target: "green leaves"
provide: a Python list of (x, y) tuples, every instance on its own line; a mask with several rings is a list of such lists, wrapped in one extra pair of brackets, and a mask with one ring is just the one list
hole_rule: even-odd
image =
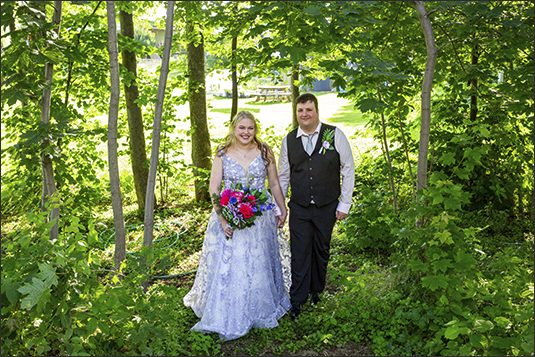
[(441, 231), (443, 232), (439, 232), (435, 233), (434, 237), (440, 241), (440, 243), (445, 244), (453, 244), (454, 242), (452, 238), (451, 233), (448, 231)]
[(443, 154), (440, 159), (443, 164), (446, 165), (450, 165), (456, 162), (455, 156), (456, 156), (455, 152), (447, 152)]
[(429, 267), (429, 264), (424, 263), (419, 259), (415, 259), (411, 261), (410, 261), (408, 265), (409, 268), (416, 272), (420, 272), (424, 273), (428, 271)]
[(29, 295), (22, 299), (21, 304), (21, 308), (29, 310), (39, 303), (42, 308), (48, 301), (50, 297), (48, 293), (50, 292), (49, 285), (37, 278), (33, 278), (31, 283), (27, 283), (17, 290), (24, 295)]
[(430, 289), (431, 291), (435, 291), (440, 288), (445, 290), (448, 286), (448, 284), (449, 278), (448, 278), (442, 274), (438, 274), (440, 275), (433, 275), (422, 277), (422, 286), (423, 286)]
[[(40, 310), (42, 310), (50, 298), (50, 293), (52, 285), (57, 286), (58, 282), (55, 268), (52, 268), (50, 264), (39, 263), (40, 272), (32, 279), (31, 283), (26, 283), (21, 287), (16, 290), (23, 295), (28, 295), (21, 300), (21, 307), (28, 310), (29, 310), (39, 303)], [(12, 293), (12, 298), (16, 297)]]
[(356, 105), (359, 110), (364, 113), (369, 112), (369, 111), (374, 113), (379, 112), (384, 108), (385, 108), (385, 104), (375, 99), (371, 98), (368, 98), (358, 101)]
[(309, 5), (308, 7), (304, 9), (304, 12), (308, 14), (309, 15), (313, 16), (317, 16), (321, 14), (321, 9), (319, 6), (315, 5)]
[(56, 268), (54, 268), (49, 264), (40, 263), (38, 264), (40, 271), (41, 272), (37, 274), (38, 278), (39, 278), (43, 281), (46, 286), (51, 287), (52, 285), (56, 286), (58, 285), (58, 281), (56, 273)]
[(461, 334), (467, 335), (470, 331), (467, 327), (451, 326), (446, 329), (445, 333), (445, 337), (451, 340), (454, 340)]
[(303, 49), (298, 47), (290, 46), (282, 46), (278, 48), (278, 49), (282, 58), (284, 58), (290, 55), (290, 59), (293, 64), (297, 64), (305, 60), (306, 58), (307, 52)]
[(476, 262), (476, 261), (472, 254), (460, 252), (459, 250), (455, 256), (455, 267), (461, 271), (470, 271), (475, 268)]
[[(21, 285), (17, 282), (13, 282), (8, 278), (4, 279), (2, 279), (2, 293), (5, 293), (7, 297), (9, 302), (13, 305), (17, 303), (20, 295), (18, 291), (19, 286)], [(7, 269), (4, 266), (3, 269)]]

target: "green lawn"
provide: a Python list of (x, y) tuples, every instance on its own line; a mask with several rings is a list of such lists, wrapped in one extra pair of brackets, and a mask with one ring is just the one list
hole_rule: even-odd
[[(231, 112), (231, 108), (211, 108), (210, 111), (212, 112), (216, 112), (226, 114), (230, 114)], [(242, 109), (254, 113), (259, 113), (260, 111), (260, 109), (254, 108), (245, 108), (247, 109)]]
[(329, 118), (329, 122), (333, 124), (343, 124), (349, 126), (356, 126), (365, 125), (369, 119), (362, 113), (357, 109), (355, 109), (353, 104), (349, 104), (344, 106), (337, 112), (335, 116)]

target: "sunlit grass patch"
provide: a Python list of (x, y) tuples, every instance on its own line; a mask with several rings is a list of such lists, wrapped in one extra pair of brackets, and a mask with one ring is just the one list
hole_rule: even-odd
[[(213, 108), (209, 110), (212, 112), (216, 112), (226, 114), (230, 114), (231, 112), (231, 108)], [(260, 109), (254, 108), (240, 108), (236, 111), (238, 112), (242, 110), (246, 110), (253, 113), (259, 113), (260, 111)]]
[(364, 114), (357, 109), (355, 109), (353, 104), (349, 104), (344, 106), (333, 116), (327, 119), (331, 124), (342, 124), (350, 126), (359, 126), (364, 125), (368, 122), (369, 118)]

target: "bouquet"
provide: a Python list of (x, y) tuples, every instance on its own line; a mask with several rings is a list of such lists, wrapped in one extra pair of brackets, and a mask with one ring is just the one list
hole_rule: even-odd
[(225, 218), (233, 229), (243, 229), (252, 226), (257, 216), (262, 216), (263, 212), (273, 208), (275, 204), (265, 204), (269, 197), (266, 190), (249, 189), (248, 187), (244, 187), (239, 183), (232, 188), (223, 190), (221, 195), (213, 194), (212, 199), (213, 203), (217, 206), (216, 212)]

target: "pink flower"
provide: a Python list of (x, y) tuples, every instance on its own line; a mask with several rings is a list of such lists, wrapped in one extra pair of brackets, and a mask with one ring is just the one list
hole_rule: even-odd
[(243, 197), (243, 192), (235, 191), (236, 192), (232, 192), (231, 196), (234, 197), (236, 197), (238, 201), (241, 201)]
[(222, 192), (221, 197), (230, 197), (232, 192), (232, 190), (230, 189), (226, 189)]

